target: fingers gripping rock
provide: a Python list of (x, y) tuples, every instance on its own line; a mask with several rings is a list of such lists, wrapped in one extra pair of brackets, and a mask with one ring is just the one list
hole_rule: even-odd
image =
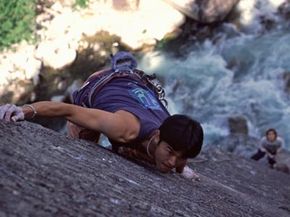
[(0, 106), (0, 119), (7, 121), (17, 121), (24, 120), (24, 114), (21, 108), (16, 106), (17, 105), (9, 104), (5, 104), (7, 105)]
[(17, 107), (18, 111), (16, 112), (14, 116), (11, 117), (11, 119), (13, 122), (20, 121), (24, 120), (24, 114), (21, 108), (19, 107)]
[(194, 181), (199, 181), (200, 179), (198, 175), (190, 168), (187, 166), (185, 166), (181, 174), (181, 175), (187, 179), (190, 179)]
[(10, 121), (14, 111), (16, 107), (15, 105), (9, 104), (7, 107), (7, 109), (4, 116), (5, 121)]

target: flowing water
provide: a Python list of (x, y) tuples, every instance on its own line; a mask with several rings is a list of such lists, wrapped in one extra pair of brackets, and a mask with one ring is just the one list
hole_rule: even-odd
[(209, 144), (220, 138), (229, 134), (228, 123), (228, 118), (232, 116), (240, 115), (244, 116), (247, 120), (250, 135), (260, 138), (264, 133), (267, 128), (276, 128), (279, 134), (284, 138), (286, 146), (290, 148), (290, 94), (285, 91), (285, 82), (283, 79), (284, 72), (290, 72), (290, 28), (280, 26), (273, 30), (260, 34), (255, 31), (241, 32), (237, 32), (234, 36), (228, 37), (226, 32), (222, 32), (220, 39), (214, 43), (210, 41), (206, 41), (196, 46), (189, 46), (191, 52), (184, 58), (180, 59), (172, 58), (165, 53), (159, 52), (148, 53), (143, 59), (141, 68), (146, 68), (151, 72), (155, 73), (163, 78), (165, 83), (167, 95), (170, 101), (169, 110), (173, 113), (182, 113), (187, 114), (201, 122), (205, 131), (205, 143)]

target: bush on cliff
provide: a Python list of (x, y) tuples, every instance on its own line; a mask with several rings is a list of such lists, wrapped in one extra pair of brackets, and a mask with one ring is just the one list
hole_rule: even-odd
[(35, 22), (36, 10), (35, 12), (36, 0), (0, 0), (0, 21), (1, 25), (0, 26), (0, 50), (9, 46), (15, 43), (17, 43), (23, 40), (31, 40), (35, 26)]
[(75, 3), (76, 6), (81, 6), (79, 7), (83, 8), (87, 7), (88, 1), (89, 0), (76, 0)]

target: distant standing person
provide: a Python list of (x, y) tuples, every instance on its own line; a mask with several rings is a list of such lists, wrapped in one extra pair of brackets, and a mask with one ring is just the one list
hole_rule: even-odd
[(278, 135), (276, 130), (272, 128), (271, 128), (267, 130), (264, 137), (260, 140), (259, 148), (258, 150), (251, 158), (255, 160), (259, 160), (265, 156), (266, 154), (270, 165), (271, 168), (273, 168), (276, 162), (276, 154), (280, 152), (284, 145), (284, 141)]

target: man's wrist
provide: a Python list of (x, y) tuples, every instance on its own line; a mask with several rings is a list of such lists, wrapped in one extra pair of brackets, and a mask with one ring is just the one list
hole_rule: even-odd
[(26, 104), (22, 106), (22, 110), (24, 114), (24, 118), (27, 119), (32, 119), (36, 116), (37, 112), (34, 106), (30, 104)]

